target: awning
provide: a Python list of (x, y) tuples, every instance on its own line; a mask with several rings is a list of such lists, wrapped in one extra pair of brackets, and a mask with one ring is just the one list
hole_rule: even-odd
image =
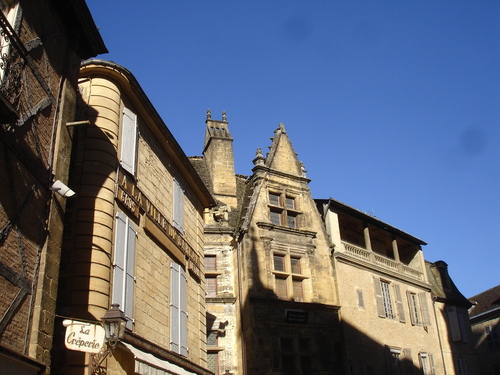
[(142, 375), (197, 375), (195, 372), (188, 371), (181, 367), (159, 358), (149, 353), (143, 351), (130, 344), (122, 342), (133, 354), (135, 359), (135, 373)]

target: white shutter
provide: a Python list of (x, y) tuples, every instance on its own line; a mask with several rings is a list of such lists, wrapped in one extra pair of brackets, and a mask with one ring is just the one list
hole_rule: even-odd
[(134, 175), (136, 171), (137, 139), (137, 115), (127, 108), (123, 108), (123, 112), (122, 127), (121, 142), (120, 163), (125, 170)]
[(180, 328), (179, 324), (180, 318), (179, 295), (180, 290), (179, 287), (179, 271), (180, 267), (176, 262), (171, 262), (171, 280), (170, 284), (171, 288), (170, 314), (171, 332), (171, 350), (177, 353), (180, 353), (180, 349), (179, 336)]
[(376, 301), (377, 309), (378, 316), (381, 317), (385, 318), (386, 316), (382, 294), (380, 282), (380, 279), (376, 277), (373, 277), (375, 292)]
[(173, 189), (174, 191), (174, 195), (173, 220), (174, 226), (183, 233), (184, 211), (184, 193), (182, 188), (178, 180), (174, 179)]
[(186, 275), (184, 269), (180, 267), (180, 273), (179, 271), (180, 281), (180, 296), (179, 294), (180, 320), (179, 324), (180, 330), (180, 354), (186, 356), (188, 355), (187, 336), (187, 320), (188, 316), (187, 311), (187, 280)]
[(118, 303), (120, 306), (120, 310), (124, 311), (125, 315), (128, 319), (127, 328), (132, 329), (133, 315), (133, 299), (134, 283), (135, 279), (134, 274), (134, 263), (135, 253), (136, 233), (134, 225), (125, 214), (118, 212), (116, 215), (115, 238), (114, 251), (112, 303)]
[(396, 302), (399, 319), (399, 321), (404, 323), (405, 322), (405, 318), (404, 309), (401, 296), (400, 288), (399, 284), (394, 284), (394, 288), (396, 297)]
[(133, 319), (134, 286), (135, 278), (134, 274), (135, 262), (135, 255), (136, 233), (135, 228), (132, 222), (128, 219), (127, 232), (126, 262), (125, 287), (125, 304), (122, 309), (124, 312), (126, 317), (129, 319), (127, 323), (127, 328), (132, 329)]
[(456, 312), (456, 310), (455, 306), (448, 306), (447, 308), (447, 312), (448, 320), (451, 336), (452, 341), (460, 341), (461, 339), (460, 329)]
[(116, 303), (120, 305), (120, 309), (123, 310), (125, 303), (125, 286), (124, 284), (126, 263), (125, 265), (126, 247), (127, 217), (122, 213), (117, 213), (116, 217), (115, 232), (113, 276), (112, 303)]

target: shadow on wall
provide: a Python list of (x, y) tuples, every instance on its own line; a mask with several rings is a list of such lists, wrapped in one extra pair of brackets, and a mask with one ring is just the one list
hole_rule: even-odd
[[(89, 120), (89, 124), (74, 127), (69, 183), (77, 194), (67, 201), (67, 212), (65, 222), (57, 303), (57, 315), (98, 322), (102, 316), (93, 316), (89, 311), (90, 293), (102, 293), (105, 299), (110, 295), (109, 283), (103, 281), (102, 285), (108, 285), (102, 290), (97, 290), (96, 284), (91, 288), (91, 266), (111, 270), (111, 250), (104, 248), (106, 240), (97, 236), (95, 232), (101, 229), (95, 218), (99, 216), (99, 222), (104, 222), (103, 217), (108, 216), (108, 222), (113, 222), (112, 214), (99, 209), (100, 205), (98, 195), (106, 185), (106, 181), (117, 169), (119, 163), (115, 147), (108, 137), (112, 137), (94, 124), (99, 113), (80, 100), (77, 121)], [(62, 324), (63, 318), (56, 318), (53, 350), (52, 354), (53, 362), (52, 368), (54, 373), (68, 373), (66, 363), (70, 355), (73, 363), (85, 363), (85, 353), (67, 350), (64, 345), (64, 328)], [(76, 373), (81, 370), (82, 375), (86, 370), (83, 366), (80, 370), (72, 369)], [(114, 229), (112, 227), (102, 229), (110, 232)]]
[[(409, 353), (385, 346), (371, 339), (368, 335), (345, 323), (341, 323), (339, 317), (341, 311), (338, 307), (314, 303), (280, 300), (273, 290), (265, 287), (261, 280), (274, 277), (268, 274), (263, 274), (258, 259), (263, 259), (265, 249), (261, 248), (262, 244), (250, 230), (248, 238), (241, 246), (241, 253), (248, 252), (249, 258), (240, 253), (242, 266), (250, 275), (251, 279), (249, 292), (242, 305), (242, 330), (241, 334), (244, 344), (248, 375), (255, 374), (311, 375), (315, 374), (358, 375), (394, 375), (421, 374), (422, 370), (410, 359), (405, 359), (404, 355)], [(346, 338), (359, 343), (358, 350), (362, 352), (364, 360), (360, 362), (352, 361), (343, 344)], [(418, 353), (413, 353), (414, 358)]]

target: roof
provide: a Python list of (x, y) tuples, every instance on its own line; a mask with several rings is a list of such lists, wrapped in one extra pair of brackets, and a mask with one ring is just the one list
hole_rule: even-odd
[(469, 299), (474, 305), (469, 312), (469, 316), (472, 317), (497, 309), (500, 309), (500, 284), (481, 293), (469, 298)]
[(370, 224), (376, 227), (386, 230), (395, 234), (402, 238), (421, 245), (427, 245), (427, 243), (422, 240), (415, 237), (374, 217), (358, 210), (346, 204), (331, 198), (327, 199), (314, 199), (318, 206), (318, 209), (323, 216), (324, 214), (324, 209), (323, 205), (333, 206), (338, 209), (352, 216), (357, 217)]
[(433, 263), (428, 261), (425, 261), (426, 270), (432, 293), (442, 302), (453, 305), (463, 306), (469, 309), (472, 304), (458, 289), (451, 278), (448, 272), (448, 265), (443, 261), (437, 261)]

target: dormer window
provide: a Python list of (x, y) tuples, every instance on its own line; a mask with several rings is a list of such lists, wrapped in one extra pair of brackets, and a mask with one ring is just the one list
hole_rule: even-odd
[(276, 225), (289, 227), (290, 228), (298, 228), (298, 224), (297, 220), (299, 213), (296, 209), (296, 201), (295, 197), (287, 194), (275, 192), (269, 192), (269, 218), (272, 223)]

